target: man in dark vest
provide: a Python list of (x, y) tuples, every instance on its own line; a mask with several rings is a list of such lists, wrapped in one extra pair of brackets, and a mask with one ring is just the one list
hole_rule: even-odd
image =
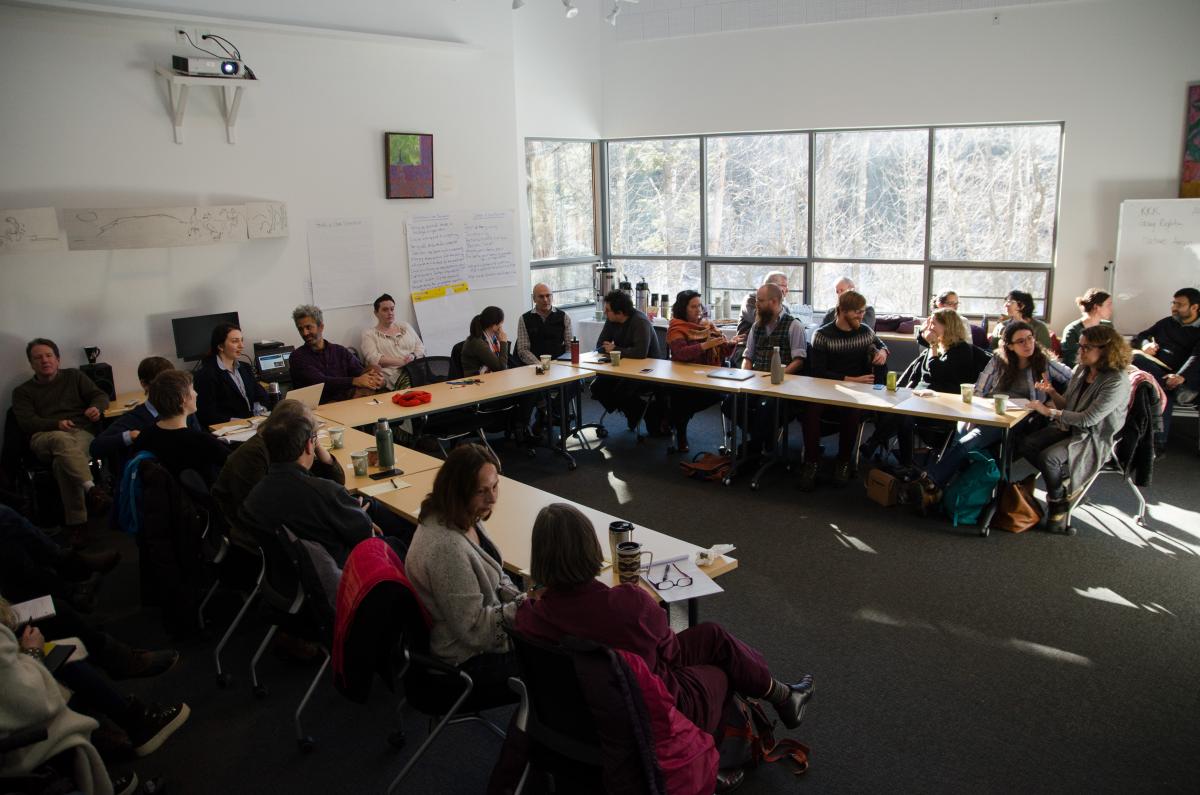
[[(803, 369), (806, 352), (804, 326), (783, 308), (784, 292), (778, 284), (768, 282), (761, 286), (756, 293), (755, 321), (750, 329), (741, 367), (769, 373), (774, 348), (779, 347), (781, 362), (786, 374), (797, 374)], [(752, 398), (747, 401), (748, 421), (746, 427), (750, 435), (748, 451), (752, 456), (774, 448), (773, 432), (774, 398)], [(785, 425), (791, 419), (787, 411), (790, 401), (781, 407), (781, 422)]]
[[(553, 294), (547, 284), (539, 283), (532, 288), (533, 309), (521, 315), (518, 321), (517, 338), (514, 354), (524, 365), (538, 365), (540, 356), (548, 355), (555, 359), (567, 351), (573, 334), (571, 318), (563, 311), (552, 306)], [(521, 425), (527, 427), (535, 406), (541, 401), (541, 395), (527, 395), (520, 400)], [(532, 440), (540, 436), (548, 420), (542, 405), (542, 412), (527, 437)], [(578, 382), (565, 385), (567, 400), (573, 399), (578, 389)]]
[(552, 291), (546, 284), (538, 283), (533, 289), (534, 308), (521, 316), (518, 322), (517, 340), (514, 353), (524, 365), (538, 365), (540, 356), (547, 355), (556, 358), (564, 353), (568, 348), (572, 333), (572, 325), (570, 317), (563, 311), (552, 306)]

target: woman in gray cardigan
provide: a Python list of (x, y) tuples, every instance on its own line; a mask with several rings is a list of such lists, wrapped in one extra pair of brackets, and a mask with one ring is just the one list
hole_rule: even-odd
[(1064, 394), (1059, 394), (1052, 385), (1043, 381), (1036, 386), (1047, 394), (1047, 402), (1031, 401), (1029, 407), (1051, 420), (1050, 425), (1025, 437), (1021, 444), (1021, 453), (1040, 470), (1046, 482), (1048, 511), (1046, 527), (1050, 532), (1064, 533), (1068, 531), (1068, 513), (1072, 501), (1100, 469), (1108, 458), (1116, 435), (1124, 425), (1131, 389), (1126, 370), (1131, 360), (1131, 350), (1125, 340), (1111, 326), (1097, 325), (1081, 331), (1078, 352), (1078, 363)]
[(456, 446), (438, 472), (432, 490), (421, 505), (418, 525), (405, 562), (407, 572), (431, 618), (430, 651), (435, 657), (465, 670), (475, 682), (477, 691), (504, 692), (508, 677), (516, 674), (516, 667), (503, 626), (511, 622), (524, 594), (504, 571), (499, 551), (488, 537), (481, 522), (491, 515), (497, 498), (499, 479), (498, 463), (489, 449), (475, 444)]
[(464, 343), (460, 353), (461, 364), (465, 376), (474, 376), (486, 371), (491, 372), (507, 369), (509, 362), (509, 341), (503, 327), (504, 315), (500, 307), (488, 306), (472, 319), (468, 337)]

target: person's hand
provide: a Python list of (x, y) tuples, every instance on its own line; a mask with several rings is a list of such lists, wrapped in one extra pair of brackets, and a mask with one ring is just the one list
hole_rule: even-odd
[(1040, 379), (1035, 384), (1035, 389), (1043, 392), (1049, 395), (1054, 395), (1058, 394), (1055, 388), (1048, 378), (1047, 374), (1043, 373)]
[(140, 434), (140, 430), (136, 429), (133, 429), (128, 432), (129, 436), (131, 442), (137, 439)]
[(1169, 390), (1173, 390), (1184, 383), (1185, 378), (1177, 374), (1170, 374), (1164, 377), (1164, 385)]
[(1145, 340), (1141, 346), (1141, 350), (1146, 353), (1153, 356), (1159, 352), (1160, 346), (1153, 340)]
[(382, 386), (383, 382), (382, 376), (379, 372), (368, 370), (352, 380), (354, 386), (373, 390), (378, 389)]
[(610, 353), (616, 347), (614, 342), (610, 341), (606, 341), (600, 344), (605, 353)]
[(20, 642), (21, 649), (42, 649), (45, 643), (45, 639), (39, 629), (35, 626), (29, 625), (23, 630)]
[(57, 424), (58, 430), (68, 432), (75, 430), (76, 428), (75, 424), (69, 419), (59, 420)]
[(1003, 333), (1005, 325), (1004, 321), (1001, 320), (996, 322), (990, 335), (993, 338), (999, 339), (1002, 338)]
[(93, 422), (99, 421), (102, 415), (101, 411), (93, 406), (87, 408), (84, 412), (84, 416), (89, 420)]
[(1032, 400), (1027, 403), (1027, 407), (1032, 409), (1043, 416), (1050, 416), (1050, 409), (1046, 404), (1041, 401), (1036, 400)]
[(326, 466), (329, 466), (333, 464), (333, 458), (329, 450), (319, 443), (315, 447), (315, 453), (316, 459)]
[(379, 526), (372, 522), (372, 535), (375, 537), (382, 537), (384, 534), (382, 530)]
[(730, 341), (736, 346), (744, 344), (747, 338), (747, 334), (743, 333), (741, 334), (736, 334)]
[(878, 349), (873, 356), (872, 360), (872, 364), (876, 366), (880, 366), (886, 363), (888, 357), (888, 353), (887, 349)]
[(845, 376), (844, 380), (848, 382), (852, 382), (868, 384), (874, 384), (874, 376), (871, 374), (864, 374), (866, 375), (854, 376)]
[(499, 342), (504, 343), (508, 342), (508, 337), (502, 325), (497, 332), (497, 338)]

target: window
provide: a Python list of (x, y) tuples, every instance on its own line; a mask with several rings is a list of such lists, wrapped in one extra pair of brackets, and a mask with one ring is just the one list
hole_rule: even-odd
[(934, 267), (931, 271), (931, 296), (927, 297), (926, 308), (931, 297), (947, 291), (957, 292), (959, 296), (959, 312), (964, 315), (997, 317), (1006, 314), (1003, 304), (1004, 298), (1013, 289), (1029, 292), (1034, 298), (1036, 316), (1045, 317), (1049, 283), (1049, 271), (1045, 269), (979, 269)]
[(701, 283), (700, 264), (699, 260), (630, 259), (614, 259), (613, 264), (617, 271), (617, 282), (628, 280), (634, 289), (638, 283), (644, 280), (655, 297), (666, 293), (672, 303), (678, 293), (685, 289), (698, 289)]
[(609, 142), (608, 147), (608, 184), (610, 252), (614, 255), (700, 255), (700, 166), (698, 138)]
[(707, 299), (707, 303), (713, 303), (719, 293), (723, 299), (727, 295), (732, 305), (740, 307), (748, 294), (755, 291), (763, 282), (767, 274), (773, 271), (781, 271), (787, 274), (789, 291), (786, 301), (789, 305), (805, 303), (804, 298), (805, 269), (804, 265), (759, 264), (724, 262), (714, 262), (709, 264)]
[(593, 293), (593, 275), (594, 263), (582, 263), (532, 268), (530, 291), (534, 283), (545, 283), (553, 293), (553, 305), (560, 307), (575, 306), (592, 302), (594, 298)]
[(934, 130), (934, 165), (932, 191), (932, 235), (931, 258), (938, 260), (1051, 263), (1056, 215), (1060, 125), (1029, 125), (1025, 126), (948, 128)]
[(808, 254), (808, 134), (764, 135), (717, 136), (706, 138), (706, 194), (707, 254), (746, 257), (802, 257)]
[(586, 141), (531, 140), (526, 140), (527, 191), (531, 223), (532, 260), (536, 261), (555, 260), (596, 255), (595, 215), (593, 170), (594, 144)]
[(836, 306), (836, 284), (842, 277), (848, 277), (854, 282), (856, 290), (867, 298), (868, 304), (874, 307), (877, 314), (899, 314), (920, 315), (927, 304), (923, 302), (921, 297), (924, 268), (923, 264), (815, 262), (812, 267), (813, 306), (818, 309), (828, 309)]
[(926, 222), (928, 130), (873, 130), (821, 133), (815, 135), (815, 181), (814, 256), (823, 258), (920, 260), (924, 258)]

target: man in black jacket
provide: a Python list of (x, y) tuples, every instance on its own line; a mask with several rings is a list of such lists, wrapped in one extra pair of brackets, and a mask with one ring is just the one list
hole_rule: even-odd
[[(609, 354), (618, 350), (624, 359), (662, 358), (656, 333), (650, 320), (644, 313), (634, 308), (631, 298), (619, 289), (605, 295), (604, 303), (606, 322), (599, 333), (597, 350)], [(632, 379), (599, 376), (592, 381), (591, 396), (600, 402), (607, 411), (620, 411), (626, 415), (628, 427), (632, 430), (637, 428), (647, 405), (640, 396), (642, 388)]]
[(1170, 314), (1134, 337), (1132, 344), (1135, 352), (1133, 363), (1139, 368), (1153, 375), (1166, 392), (1168, 400), (1163, 415), (1163, 432), (1155, 444), (1161, 453), (1169, 433), (1171, 413), (1175, 404), (1194, 405), (1200, 390), (1200, 290), (1188, 287), (1179, 290), (1174, 294)]

